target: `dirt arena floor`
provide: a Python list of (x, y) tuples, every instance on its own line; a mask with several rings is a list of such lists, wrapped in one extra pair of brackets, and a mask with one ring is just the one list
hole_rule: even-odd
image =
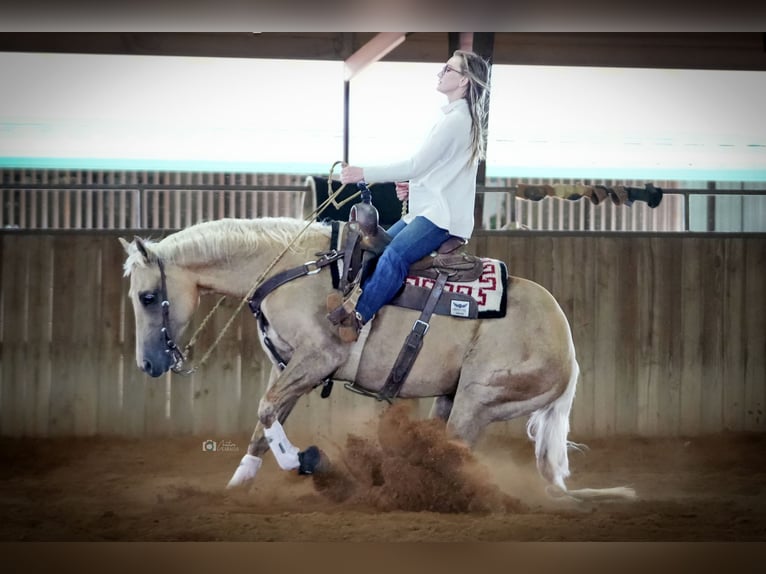
[(281, 471), (269, 453), (253, 486), (239, 491), (225, 491), (225, 486), (243, 453), (247, 436), (240, 437), (240, 451), (202, 452), (202, 438), (146, 439), (0, 439), (0, 541), (288, 541), (293, 542), (590, 541), (766, 541), (766, 437), (762, 434), (735, 434), (693, 439), (627, 439), (590, 441), (586, 452), (571, 452), (570, 488), (630, 485), (636, 489), (639, 500), (579, 503), (549, 498), (535, 468), (531, 442), (488, 436), (473, 453), (444, 438), (443, 429), (436, 421), (411, 421), (405, 409), (392, 408), (378, 421), (371, 421), (368, 434), (351, 435), (344, 444), (319, 444), (333, 462), (324, 472), (308, 477)]

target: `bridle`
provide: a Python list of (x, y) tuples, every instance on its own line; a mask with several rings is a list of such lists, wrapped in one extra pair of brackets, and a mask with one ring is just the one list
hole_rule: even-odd
[(171, 355), (172, 363), (170, 370), (178, 374), (189, 374), (191, 371), (184, 370), (182, 367), (186, 360), (185, 356), (175, 343), (170, 328), (170, 320), (169, 316), (170, 304), (167, 293), (166, 276), (164, 265), (161, 259), (157, 257), (157, 262), (160, 272), (161, 283), (160, 286), (160, 294), (162, 314), (162, 326), (161, 330), (165, 343), (165, 353)]

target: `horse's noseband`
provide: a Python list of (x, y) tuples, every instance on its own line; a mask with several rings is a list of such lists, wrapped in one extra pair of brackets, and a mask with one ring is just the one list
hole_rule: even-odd
[(171, 356), (172, 362), (170, 370), (178, 374), (188, 374), (192, 371), (183, 370), (182, 367), (186, 359), (181, 351), (176, 344), (171, 334), (169, 313), (170, 305), (168, 298), (166, 280), (166, 275), (163, 262), (158, 257), (157, 261), (160, 272), (161, 283), (160, 287), (160, 291), (162, 314), (162, 326), (161, 330), (165, 343), (165, 352)]

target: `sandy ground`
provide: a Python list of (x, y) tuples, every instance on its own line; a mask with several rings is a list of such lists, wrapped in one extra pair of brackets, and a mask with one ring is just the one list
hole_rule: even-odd
[[(0, 541), (288, 541), (293, 542), (434, 541), (766, 541), (766, 435), (732, 434), (690, 439), (659, 439), (625, 438), (589, 442), (590, 451), (571, 453), (570, 488), (630, 485), (639, 493), (636, 501), (575, 502), (549, 499), (535, 468), (532, 444), (525, 440), (488, 437), (472, 452), (444, 438), (443, 429), (434, 421), (410, 421), (405, 410), (390, 409), (369, 433), (349, 436), (345, 444), (319, 444), (332, 461), (327, 470), (309, 477), (281, 471), (269, 453), (253, 486), (235, 492), (223, 489), (244, 452), (202, 452), (202, 437), (142, 440), (103, 438), (81, 439), (0, 439)], [(236, 439), (242, 450), (248, 436)]]

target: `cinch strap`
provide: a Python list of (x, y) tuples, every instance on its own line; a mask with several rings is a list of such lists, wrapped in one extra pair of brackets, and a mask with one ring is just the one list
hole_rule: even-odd
[(422, 347), (422, 341), (429, 328), (429, 321), (443, 290), (447, 280), (447, 274), (439, 273), (425, 306), (409, 333), (385, 384), (378, 394), (379, 400), (385, 400), (390, 403), (397, 396), (407, 377)]

